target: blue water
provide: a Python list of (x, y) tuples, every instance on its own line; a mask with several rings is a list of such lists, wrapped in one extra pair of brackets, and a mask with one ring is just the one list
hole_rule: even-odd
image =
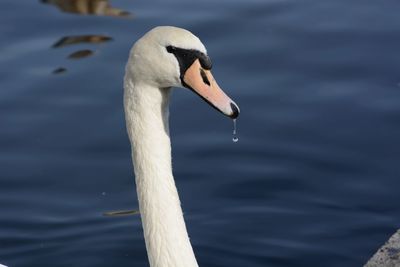
[[(83, 0), (65, 0), (29, 1), (2, 0), (0, 6), (0, 263), (13, 267), (32, 266), (148, 266), (139, 215), (105, 218), (104, 211), (137, 209), (136, 195), (122, 105), (122, 80), (129, 49), (140, 36), (156, 25), (175, 25), (191, 30), (205, 42), (214, 64), (213, 72), (220, 85), (240, 106), (241, 114), (238, 120), (238, 143), (232, 143), (232, 121), (224, 117), (186, 89), (176, 89), (171, 106), (171, 126), (174, 172), (191, 238), (200, 266), (221, 267), (301, 266), (305, 267), (362, 266), (375, 251), (400, 225), (400, 52), (400, 2), (393, 0), (378, 1), (362, 0), (310, 1), (306, 0), (264, 1), (146, 1), (114, 0), (107, 9), (95, 9)], [(66, 38), (80, 35), (102, 35), (102, 42)], [(95, 7), (108, 1), (100, 0), (92, 3)], [(84, 7), (74, 11), (75, 1)]]

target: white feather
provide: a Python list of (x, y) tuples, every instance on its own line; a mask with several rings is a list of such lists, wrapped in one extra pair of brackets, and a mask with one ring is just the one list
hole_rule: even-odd
[(151, 267), (194, 267), (198, 266), (189, 240), (171, 167), (171, 150), (168, 119), (169, 113), (169, 98), (172, 85), (182, 87), (179, 76), (179, 64), (172, 54), (167, 52), (165, 46), (170, 45), (188, 49), (196, 49), (206, 53), (204, 46), (199, 39), (188, 31), (173, 27), (164, 26), (155, 28), (142, 37), (133, 47), (127, 64), (124, 85), (124, 103), (127, 128), (132, 147), (132, 154), (139, 205), (148, 256)]

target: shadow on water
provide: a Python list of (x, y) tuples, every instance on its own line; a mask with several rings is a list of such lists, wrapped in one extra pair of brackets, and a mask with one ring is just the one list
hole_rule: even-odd
[[(112, 7), (108, 0), (40, 0), (41, 3), (53, 5), (59, 8), (62, 12), (83, 15), (108, 16), (126, 18), (133, 18), (130, 12), (120, 9)], [(85, 34), (87, 35), (64, 36), (52, 45), (53, 48), (61, 48), (66, 46), (82, 44), (99, 44), (111, 41), (114, 39), (110, 36), (93, 34)], [(81, 49), (71, 53), (66, 57), (69, 59), (83, 59), (94, 55), (95, 51), (91, 49)], [(67, 72), (67, 68), (62, 66), (56, 68), (51, 72), (54, 74), (62, 74)]]

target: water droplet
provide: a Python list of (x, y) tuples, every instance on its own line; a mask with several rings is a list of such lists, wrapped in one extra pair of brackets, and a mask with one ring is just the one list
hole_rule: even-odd
[(239, 138), (237, 136), (236, 119), (233, 119), (233, 136), (232, 140), (234, 143), (238, 142)]

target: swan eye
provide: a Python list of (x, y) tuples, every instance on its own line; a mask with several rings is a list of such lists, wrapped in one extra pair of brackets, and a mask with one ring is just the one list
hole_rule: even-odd
[(166, 48), (169, 53), (172, 53), (178, 49), (174, 46), (170, 46), (172, 45), (166, 47)]
[(211, 60), (209, 56), (197, 50), (189, 49), (184, 49), (175, 47), (175, 46), (170, 45), (165, 47), (168, 53), (173, 53), (176, 57), (180, 57), (182, 59), (190, 58), (191, 59), (195, 59), (195, 58), (199, 59), (201, 65), (204, 69), (209, 70), (212, 68), (212, 64)]

